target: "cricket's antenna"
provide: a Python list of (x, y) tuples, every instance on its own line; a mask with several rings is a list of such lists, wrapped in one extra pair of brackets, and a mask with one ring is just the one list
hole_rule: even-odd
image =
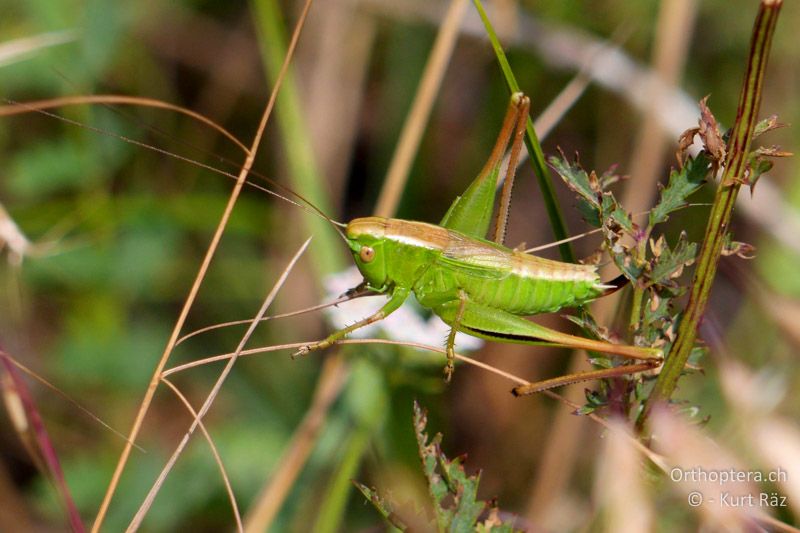
[[(69, 124), (87, 129), (97, 133), (176, 159), (237, 181), (238, 176), (218, 168), (123, 135), (108, 131), (85, 124), (46, 110), (47, 108), (59, 106), (63, 101), (57, 99), (28, 103), (18, 102), (4, 98), (3, 100), (12, 108), (20, 108), (22, 112), (34, 111)], [(290, 188), (251, 168), (249, 173), (265, 181), (270, 185), (281, 191), (298, 199), (302, 204), (268, 188), (248, 180), (244, 182), (249, 186), (271, 195), (307, 211), (329, 222), (343, 240), (347, 243), (347, 239), (341, 229), (347, 225), (331, 218), (312, 202), (305, 197)], [(222, 127), (203, 117), (202, 122), (211, 125), (241, 147), (235, 137)], [(209, 154), (227, 164), (234, 166), (239, 166), (234, 162), (217, 154)], [(7, 110), (6, 115), (15, 114)]]

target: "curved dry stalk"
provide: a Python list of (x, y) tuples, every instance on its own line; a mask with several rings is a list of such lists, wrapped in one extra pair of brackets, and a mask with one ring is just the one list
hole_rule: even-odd
[[(123, 135), (91, 126), (38, 108), (37, 112), (69, 124), (84, 128), (98, 134), (117, 139), (127, 143), (194, 166), (231, 179), (238, 182), (243, 167), (239, 167), (239, 175), (193, 159)], [(301, 204), (283, 195), (249, 180), (245, 179), (244, 184), (280, 199), (299, 208), (321, 216), (335, 225), (340, 223), (334, 221), (315, 208), (312, 208), (313, 204), (301, 195), (250, 167), (247, 174), (261, 178), (277, 188), (300, 199), (308, 205)], [(212, 154), (217, 160), (234, 165), (233, 162), (217, 154)], [(173, 108), (172, 104), (154, 100), (152, 101), (161, 105), (156, 107), (166, 107)], [(195, 115), (203, 122), (214, 124), (211, 120), (199, 114)], [(15, 104), (7, 107), (25, 106), (23, 104)], [(189, 113), (195, 113), (181, 108), (177, 108)], [(93, 98), (91, 97), (71, 97), (75, 98)], [(250, 153), (245, 147), (245, 154)], [(6, 109), (0, 105), (0, 110)]]
[(241, 516), (232, 486), (228, 475), (221, 457), (211, 436), (202, 422), (199, 418), (197, 413), (188, 400), (178, 387), (169, 380), (162, 378), (161, 381), (171, 389), (185, 406), (191, 415), (198, 423), (199, 427), (210, 447), (212, 453), (219, 468), (222, 479), (229, 497), (231, 505), (237, 525), (237, 531), (242, 532), (243, 528)]
[(166, 109), (188, 116), (214, 129), (242, 150), (247, 155), (250, 150), (230, 132), (226, 129), (209, 118), (199, 113), (177, 105), (151, 98), (120, 95), (85, 95), (64, 97), (28, 102), (13, 102), (9, 101), (9, 105), (0, 106), (0, 117), (15, 115), (35, 111), (39, 112), (48, 109), (73, 105), (92, 104), (105, 104), (128, 105)]
[[(216, 251), (231, 214), (254, 161), (265, 128), (295, 49), (312, 0), (306, 0), (304, 7), (296, 26), (280, 72), (258, 127), (252, 144), (212, 239), (163, 353), (154, 371), (141, 405), (127, 439), (133, 443), (138, 435), (153, 398), (163, 370), (174, 348), (179, 335)], [(101, 527), (129, 456), (132, 445), (127, 443), (121, 454), (92, 528), (92, 533), (97, 533)]]
[[(446, 355), (446, 349), (439, 347), (416, 342), (400, 341), (377, 338), (369, 338), (365, 339), (344, 339), (337, 341), (337, 344), (380, 344), (411, 347)], [(165, 377), (182, 371), (212, 363), (231, 359), (235, 353), (227, 353), (208, 357), (173, 367), (164, 371), (161, 375)], [(466, 363), (483, 369), (504, 377), (521, 385), (529, 385), (530, 382), (487, 364), (463, 355), (456, 353), (455, 358)], [(248, 356), (277, 351), (293, 349), (314, 344), (314, 341), (289, 343), (245, 350), (240, 351), (239, 356)]]
[[(0, 116), (4, 116), (34, 111), (69, 124), (84, 128), (98, 134), (117, 139), (127, 143), (194, 166), (231, 179), (238, 182), (239, 175), (196, 160), (132, 138), (85, 124), (45, 110), (49, 107), (55, 107), (69, 103), (117, 103), (169, 109), (188, 115), (208, 125), (228, 138), (247, 154), (251, 151), (229, 132), (212, 120), (199, 113), (162, 101), (146, 98), (112, 95), (68, 97), (27, 103), (15, 103), (5, 106), (0, 106)], [(248, 174), (258, 177), (286, 193), (294, 196), (306, 204), (301, 204), (279, 193), (251, 181), (245, 180), (246, 185), (278, 198), (303, 210), (319, 215), (335, 225), (339, 224), (316, 209), (311, 202), (301, 195), (250, 167)], [(210, 154), (222, 162), (238, 167), (235, 163), (217, 154)], [(14, 233), (10, 233), (14, 238), (19, 239)]]
[(388, 217), (395, 213), (415, 155), (417, 151), (435, 99), (440, 87), (447, 66), (450, 60), (457, 39), (460, 33), (460, 26), (468, 4), (468, 0), (452, 0), (440, 27), (409, 113), (405, 122), (382, 189), (375, 210), (376, 216)]
[(264, 301), (255, 317), (251, 320), (251, 325), (241, 339), (237, 348), (218, 377), (192, 424), (185, 434), (151, 488), (128, 527), (127, 532), (137, 531), (139, 527), (169, 473), (180, 455), (188, 444), (190, 438), (203, 418), (210, 409), (223, 384), (241, 353), (245, 345), (249, 340), (262, 318), (282, 287), (292, 269), (310, 244), (311, 239), (309, 237), (297, 251), (288, 264)]

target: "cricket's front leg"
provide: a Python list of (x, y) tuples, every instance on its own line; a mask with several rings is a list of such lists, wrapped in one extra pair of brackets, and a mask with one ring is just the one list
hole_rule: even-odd
[(294, 357), (305, 355), (312, 351), (328, 348), (337, 342), (353, 331), (383, 319), (401, 306), (408, 296), (410, 291), (408, 288), (399, 287), (395, 287), (388, 301), (375, 313), (345, 328), (336, 331), (323, 340), (300, 348), (291, 356)]

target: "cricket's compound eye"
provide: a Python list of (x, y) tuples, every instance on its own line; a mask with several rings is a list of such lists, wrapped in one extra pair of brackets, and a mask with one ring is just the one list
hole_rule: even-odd
[(362, 246), (359, 252), (360, 259), (365, 263), (370, 263), (375, 257), (375, 251), (372, 247), (366, 246)]

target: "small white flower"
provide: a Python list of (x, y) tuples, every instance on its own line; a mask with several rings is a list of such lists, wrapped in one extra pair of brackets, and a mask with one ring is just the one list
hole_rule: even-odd
[[(450, 331), (450, 327), (434, 314), (425, 320), (423, 310), (415, 298), (409, 298), (400, 308), (383, 320), (356, 330), (349, 335), (354, 338), (366, 338), (383, 336), (392, 340), (405, 341), (437, 346), (442, 346)], [(342, 329), (372, 314), (382, 306), (386, 297), (378, 296), (355, 299), (325, 310), (327, 318), (336, 329)], [(329, 298), (334, 299), (349, 289), (355, 287), (363, 280), (356, 266), (326, 278), (325, 285)], [(466, 334), (456, 333), (456, 351), (467, 352), (473, 351), (484, 345), (482, 340)]]

